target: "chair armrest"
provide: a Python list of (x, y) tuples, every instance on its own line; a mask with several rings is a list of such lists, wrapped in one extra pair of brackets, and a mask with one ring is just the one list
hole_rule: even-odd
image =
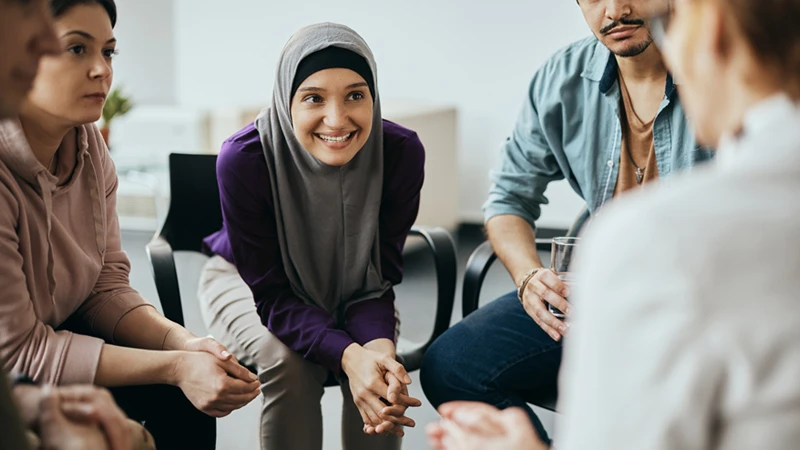
[[(478, 246), (471, 255), (467, 263), (462, 288), (462, 318), (466, 318), (470, 314), (478, 309), (482, 286), (489, 269), (497, 258), (490, 241), (487, 240)], [(551, 239), (537, 238), (536, 243), (537, 251), (548, 251), (551, 247)]]
[(184, 319), (183, 315), (178, 281), (173, 252), (172, 248), (168, 241), (161, 235), (157, 235), (146, 245), (146, 250), (154, 278), (156, 287), (165, 317), (184, 327)]
[(455, 245), (449, 233), (441, 228), (430, 229), (418, 227), (413, 227), (409, 235), (419, 236), (423, 238), (434, 257), (437, 289), (437, 304), (433, 329), (428, 341), (418, 347), (399, 355), (399, 359), (409, 373), (420, 368), (425, 352), (435, 340), (449, 328), (455, 299), (457, 271), (457, 262)]
[(462, 318), (466, 318), (470, 314), (478, 309), (480, 294), (485, 277), (489, 269), (497, 257), (494, 251), (490, 241), (487, 240), (478, 246), (473, 252), (467, 262), (462, 289)]

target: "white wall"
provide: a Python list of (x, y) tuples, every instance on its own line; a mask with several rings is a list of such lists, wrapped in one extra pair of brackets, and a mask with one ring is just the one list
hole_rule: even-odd
[[(269, 98), (278, 54), (289, 36), (303, 25), (321, 21), (334, 21), (349, 25), (361, 34), (371, 46), (378, 62), (381, 94), (384, 99), (405, 98), (456, 105), (459, 111), (460, 190), (462, 215), (467, 220), (481, 220), (480, 207), (488, 191), (487, 171), (496, 161), (499, 145), (511, 130), (531, 77), (544, 60), (559, 48), (587, 34), (588, 30), (575, 2), (557, 0), (503, 0), (466, 2), (462, 0), (407, 0), (395, 2), (380, 2), (373, 0), (307, 0), (303, 2), (267, 0), (175, 0), (178, 100), (182, 104), (208, 107), (264, 104)], [(570, 223), (580, 204), (568, 187), (561, 186), (551, 193), (552, 205), (546, 208), (541, 225)]]
[(174, 104), (177, 100), (176, 89), (175, 28), (174, 5), (173, 0), (117, 0), (118, 18), (115, 34), (118, 40), (119, 57), (114, 61), (115, 75), (115, 86), (124, 86), (126, 92), (131, 94), (136, 104)]
[[(119, 0), (121, 17), (118, 29), (123, 55), (118, 59), (117, 74), (135, 92), (139, 101), (176, 102), (182, 106), (209, 108), (232, 106), (264, 106), (270, 96), (278, 54), (289, 36), (302, 26), (319, 21), (334, 21), (349, 25), (365, 37), (377, 58), (382, 99), (402, 98), (457, 106), (459, 113), (460, 204), (464, 221), (482, 221), (480, 208), (489, 190), (488, 171), (495, 164), (500, 144), (512, 128), (531, 77), (543, 61), (562, 46), (589, 34), (577, 5), (571, 0), (503, 0), (466, 2), (462, 0), (404, 0), (396, 3), (371, 0), (281, 0)], [(582, 203), (565, 183), (557, 183), (547, 192), (552, 203), (543, 209), (542, 226), (568, 226)]]

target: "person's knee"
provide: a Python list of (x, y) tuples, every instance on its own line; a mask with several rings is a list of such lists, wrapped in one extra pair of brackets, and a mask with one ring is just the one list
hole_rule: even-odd
[(442, 366), (446, 366), (446, 364), (441, 364), (442, 345), (440, 345), (441, 340), (447, 335), (445, 334), (434, 342), (427, 350), (420, 368), (420, 378), (421, 386), (426, 397), (435, 409), (442, 403), (440, 394), (444, 389), (442, 385), (442, 376), (446, 375), (441, 372)]
[(273, 378), (289, 376), (288, 377), (296, 375), (301, 372), (302, 364), (302, 358), (286, 346), (273, 341), (271, 346), (269, 342), (261, 345), (255, 355), (254, 354), (260, 377)]
[(256, 354), (256, 362), (258, 369), (258, 376), (262, 386), (262, 392), (267, 396), (269, 392), (278, 393), (276, 392), (286, 393), (311, 390), (317, 388), (321, 389), (324, 382), (324, 376), (327, 372), (322, 368), (304, 360), (301, 355), (292, 350), (273, 337), (266, 340)]
[(427, 398), (434, 407), (451, 400), (455, 400), (460, 397), (458, 393), (470, 389), (464, 375), (472, 373), (474, 368), (469, 367), (470, 356), (469, 352), (471, 339), (466, 331), (462, 326), (456, 325), (438, 338), (426, 352), (420, 371), (421, 386)]

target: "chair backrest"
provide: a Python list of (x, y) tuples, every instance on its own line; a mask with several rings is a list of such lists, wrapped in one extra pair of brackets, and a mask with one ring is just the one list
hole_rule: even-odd
[(587, 205), (582, 210), (578, 215), (574, 222), (569, 229), (567, 233), (567, 237), (577, 237), (588, 223), (592, 217)]
[(169, 165), (171, 197), (168, 214), (160, 233), (170, 244), (174, 251), (200, 251), (203, 239), (221, 228), (222, 218), (216, 172), (217, 155), (201, 154), (187, 154), (171, 153), (169, 157)]

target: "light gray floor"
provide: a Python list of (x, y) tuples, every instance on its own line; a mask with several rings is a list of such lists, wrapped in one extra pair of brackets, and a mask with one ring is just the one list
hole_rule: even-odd
[[(435, 304), (435, 288), (432, 259), (422, 252), (415, 251), (406, 256), (404, 282), (396, 288), (398, 308), (401, 316), (401, 333), (404, 338), (419, 342), (425, 341), (432, 327)], [(259, 399), (218, 422), (218, 448), (222, 450), (259, 450), (258, 431)], [(176, 261), (181, 288), (185, 320), (189, 329), (197, 335), (207, 335), (196, 301), (196, 286), (200, 269), (206, 258), (201, 254), (177, 254)], [(144, 248), (151, 235), (139, 232), (123, 232), (123, 247), (127, 252), (132, 264), (131, 283), (146, 298), (159, 307), (158, 299)], [(425, 403), (422, 407), (412, 410), (409, 414), (418, 424), (416, 428), (406, 430), (403, 448), (411, 450), (428, 449), (423, 427), (438, 418), (434, 409)], [(466, 261), (470, 253), (481, 240), (480, 235), (468, 231), (458, 235), (459, 271), (459, 281), (452, 323), (456, 323), (461, 317), (460, 295), (461, 279)], [(500, 264), (496, 264), (489, 272), (482, 293), (482, 301), (488, 301), (513, 290), (513, 283)], [(323, 417), (340, 417), (342, 396), (337, 388), (328, 388), (322, 402)], [(324, 450), (341, 450), (339, 420), (326, 420), (324, 427)], [(413, 383), (410, 387), (410, 394), (425, 401), (419, 382), (418, 373), (411, 373)], [(548, 411), (536, 409), (548, 431), (552, 431), (554, 415)]]

